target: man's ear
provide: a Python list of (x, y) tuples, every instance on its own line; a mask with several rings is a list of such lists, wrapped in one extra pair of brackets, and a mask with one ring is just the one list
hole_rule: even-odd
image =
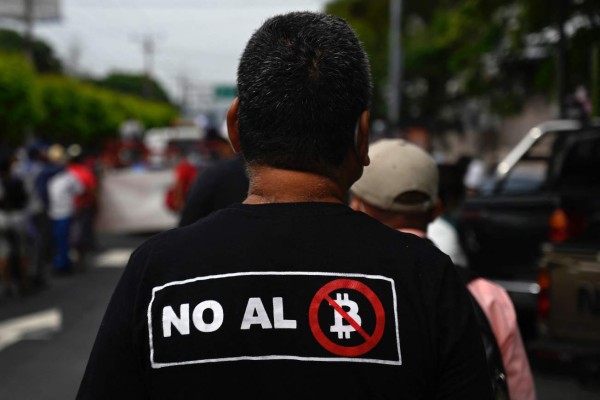
[(241, 152), (241, 147), (239, 137), (239, 130), (238, 125), (239, 121), (238, 114), (239, 105), (239, 101), (238, 97), (235, 97), (230, 106), (227, 113), (226, 118), (227, 127), (230, 144), (234, 152), (237, 153)]
[(369, 147), (369, 137), (370, 115), (369, 111), (366, 110), (361, 113), (358, 124), (356, 143), (357, 152), (363, 166), (367, 166), (371, 163), (368, 155)]

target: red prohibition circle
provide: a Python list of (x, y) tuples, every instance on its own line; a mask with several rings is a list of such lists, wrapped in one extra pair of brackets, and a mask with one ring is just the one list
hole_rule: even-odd
[[(309, 309), (309, 325), (316, 340), (327, 350), (337, 355), (349, 357), (362, 355), (371, 350), (380, 341), (383, 334), (385, 323), (385, 313), (381, 302), (375, 293), (367, 286), (360, 281), (349, 279), (338, 279), (328, 283), (318, 290), (311, 302)], [(331, 340), (326, 336), (321, 327), (318, 320), (318, 312), (321, 305), (322, 301), (326, 301), (338, 311), (356, 330), (366, 341), (358, 346), (343, 346), (336, 343)], [(375, 329), (370, 335), (361, 328), (329, 295), (333, 291), (339, 289), (351, 289), (359, 292), (367, 298), (373, 307), (375, 314)]]

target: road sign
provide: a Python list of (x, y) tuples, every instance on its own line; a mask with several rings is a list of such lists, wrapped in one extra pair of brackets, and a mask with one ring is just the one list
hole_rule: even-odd
[(219, 85), (214, 88), (214, 96), (219, 99), (233, 99), (236, 95), (237, 97), (237, 87), (234, 85)]

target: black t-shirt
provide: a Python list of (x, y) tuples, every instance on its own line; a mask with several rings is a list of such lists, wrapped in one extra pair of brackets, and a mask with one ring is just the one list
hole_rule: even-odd
[(78, 394), (78, 399), (209, 399), (213, 398), (274, 399), (488, 399), (492, 396), (479, 329), (466, 290), (448, 257), (419, 237), (394, 231), (364, 214), (335, 203), (290, 203), (263, 205), (236, 204), (216, 212), (191, 225), (161, 233), (148, 240), (134, 252), (113, 295), (100, 328)]

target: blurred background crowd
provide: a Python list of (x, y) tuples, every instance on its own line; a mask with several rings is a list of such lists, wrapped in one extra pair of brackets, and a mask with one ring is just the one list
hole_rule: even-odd
[[(166, 33), (177, 36), (176, 29), (196, 14), (199, 35), (216, 27), (223, 16), (255, 15), (257, 20), (277, 11), (273, 1), (253, 4), (228, 0), (217, 5), (178, 0), (167, 8), (158, 0), (143, 7), (134, 1), (105, 4), (51, 0), (6, 0), (0, 6), (0, 141), (2, 160), (0, 267), (6, 293), (23, 292), (43, 283), (45, 273), (69, 273), (84, 269), (86, 253), (94, 247), (94, 231), (159, 230), (175, 225), (194, 177), (210, 162), (231, 156), (223, 123), (225, 111), (235, 95), (235, 65), (245, 39), (239, 41), (229, 60), (175, 47)], [(404, 137), (430, 152), (439, 164), (447, 217), (452, 219), (465, 195), (477, 193), (499, 162), (532, 126), (548, 119), (565, 117), (590, 118), (600, 113), (600, 5), (594, 0), (522, 0), (508, 1), (471, 0), (409, 1), (315, 0), (287, 7), (317, 9), (346, 18), (357, 31), (370, 57), (374, 82), (371, 138)], [(129, 45), (139, 50), (125, 56), (116, 37), (141, 29), (146, 33), (129, 38)], [(198, 72), (173, 63), (173, 57), (198, 62)], [(121, 63), (101, 50), (109, 38)], [(186, 34), (186, 43), (208, 42), (208, 38)], [(142, 198), (155, 206), (138, 215)], [(111, 57), (114, 64), (98, 74), (97, 67)], [(231, 36), (249, 37), (249, 32), (231, 31)], [(125, 194), (144, 184), (137, 194)], [(207, 64), (216, 77), (208, 76)], [(257, 26), (253, 21), (239, 26)]]
[[(148, 176), (152, 180), (151, 172), (164, 173), (160, 186), (154, 190), (158, 196), (157, 209), (175, 218), (182, 209), (188, 192), (198, 172), (211, 162), (227, 158), (233, 154), (227, 141), (219, 129), (212, 127), (189, 127), (187, 136), (176, 129), (163, 129), (164, 138), (158, 139), (151, 132), (127, 131), (118, 140), (108, 141), (100, 152), (91, 151), (77, 143), (65, 144), (38, 140), (13, 148), (3, 148), (0, 155), (0, 277), (4, 296), (25, 295), (46, 287), (49, 275), (62, 276), (85, 271), (89, 253), (95, 249), (95, 235), (103, 185), (106, 175), (133, 172), (138, 179)], [(144, 193), (132, 202), (144, 200)], [(160, 228), (170, 228), (168, 222)], [(131, 231), (141, 230), (130, 226)]]
[[(548, 189), (553, 173), (561, 172), (554, 160), (578, 159), (576, 174), (588, 179), (577, 190), (567, 189), (565, 198), (582, 195), (576, 211), (589, 203), (599, 204), (591, 186), (598, 188), (597, 169), (600, 145), (600, 0), (257, 0), (0, 0), (0, 312), (7, 299), (32, 298), (59, 280), (89, 271), (98, 261), (104, 235), (114, 235), (110, 246), (117, 248), (127, 234), (151, 234), (188, 223), (238, 197), (248, 183), (238, 177), (244, 172), (229, 145), (223, 118), (236, 93), (236, 65), (249, 36), (268, 16), (292, 10), (322, 11), (342, 17), (352, 25), (369, 55), (374, 84), (370, 139), (403, 138), (420, 146), (436, 160), (440, 175), (439, 193), (444, 205), (440, 219), (459, 259), (483, 272), (508, 259), (508, 264), (497, 267), (502, 282), (528, 294), (526, 324), (536, 329), (540, 303), (549, 315), (549, 280), (536, 281), (542, 243), (565, 241), (573, 225), (562, 198)], [(528, 165), (504, 182), (494, 181), (506, 156), (540, 123), (562, 119), (579, 121), (551, 145), (534, 143), (543, 134), (539, 133), (520, 154)], [(565, 322), (587, 335), (586, 342), (599, 355), (600, 293), (590, 277), (585, 283), (589, 324)], [(200, 213), (186, 212), (195, 183), (210, 169), (213, 180), (225, 178), (225, 185), (199, 186), (195, 189), (223, 191), (219, 196), (197, 200), (209, 205)], [(527, 261), (527, 285), (505, 278)], [(600, 357), (586, 367), (584, 376), (598, 376)], [(584, 144), (574, 145), (572, 138), (593, 125)], [(471, 230), (459, 231), (461, 214), (471, 218)], [(212, 166), (230, 160), (226, 172), (216, 173)], [(600, 221), (596, 206), (584, 221)], [(536, 263), (523, 257), (535, 250)], [(468, 199), (476, 199), (471, 208), (463, 212)], [(549, 378), (546, 393), (555, 392)], [(596, 231), (593, 249), (599, 250)]]

